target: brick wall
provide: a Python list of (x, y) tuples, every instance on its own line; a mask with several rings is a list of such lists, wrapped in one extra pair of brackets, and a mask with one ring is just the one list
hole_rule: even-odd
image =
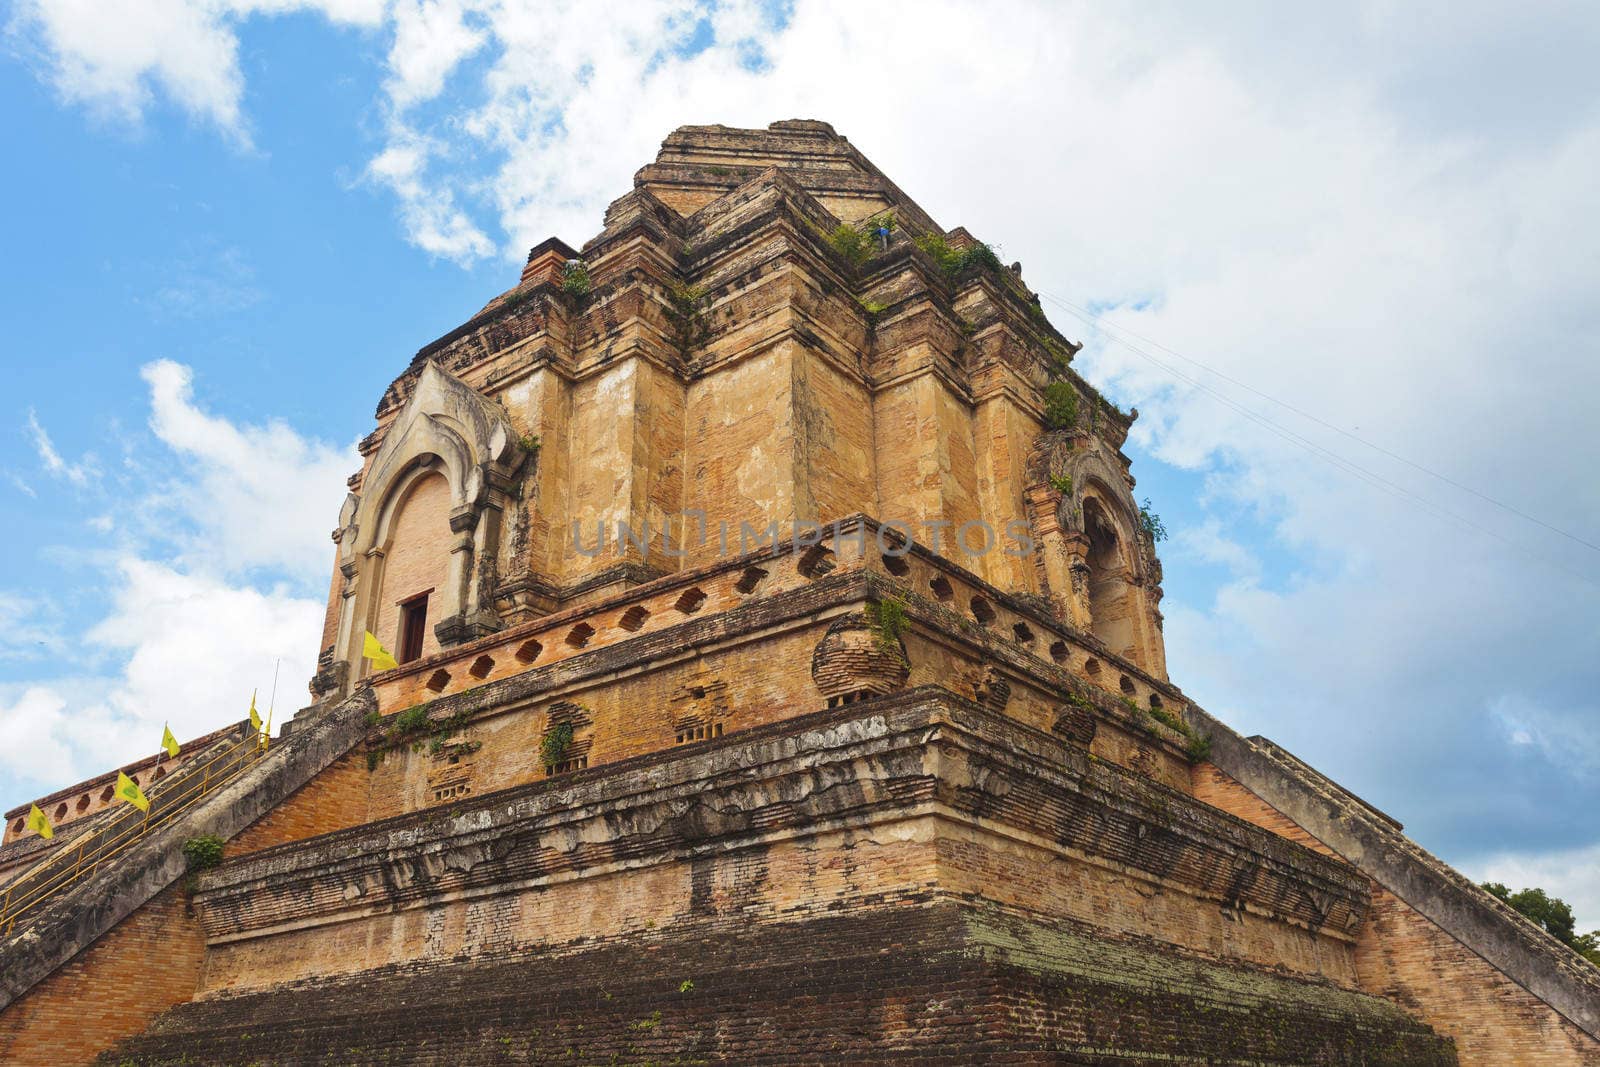
[[(1023, 1064), (1164, 1062), (1297, 1063), (1441, 1067), (1455, 1063), (1449, 1045), (1380, 1000), (1274, 974), (1197, 962), (1140, 943), (1110, 940), (1076, 924), (1039, 923), (986, 908), (885, 906), (866, 913), (792, 923), (702, 922), (671, 935), (641, 932), (623, 943), (585, 945), (577, 952), (420, 959), (372, 972), (196, 1001), (164, 1017), (158, 1031), (109, 1052), (103, 1062), (141, 1067), (201, 1063), (311, 1064), (333, 1053), (339, 1063), (437, 1065), (524, 1063)], [(1219, 1004), (1215, 991), (1226, 988), (1236, 1000)]]
[(392, 519), (390, 548), (383, 560), (381, 586), (375, 602), (376, 617), (369, 628), (396, 657), (402, 654), (399, 621), (401, 601), (430, 590), (422, 655), (432, 655), (440, 649), (432, 628), (443, 618), (444, 586), (447, 579), (455, 536), (449, 528), (450, 488), (444, 476), (435, 474), (419, 479)]
[(230, 858), (273, 846), (355, 826), (368, 820), (368, 774), (363, 753), (355, 752), (342, 757), (229, 842), (225, 853)]
[[(1374, 884), (1372, 906), (1355, 948), (1359, 988), (1400, 1002), (1437, 1030), (1455, 1038), (1462, 1067), (1514, 1065), (1521, 1067), (1600, 1067), (1600, 1044), (1394, 895)], [(1194, 772), (1195, 797), (1315, 850), (1333, 855), (1331, 849), (1226, 774), (1209, 764), (1198, 764)]]
[(98, 941), (0, 1013), (0, 1062), (17, 1067), (65, 1067), (92, 1062), (97, 1053), (124, 1037), (140, 1032), (155, 1015), (192, 998), (196, 989), (205, 948), (200, 927), (178, 885), (157, 895)]

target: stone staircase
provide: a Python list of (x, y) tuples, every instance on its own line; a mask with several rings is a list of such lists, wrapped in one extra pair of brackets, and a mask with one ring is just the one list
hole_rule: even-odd
[[(376, 708), (371, 692), (363, 691), (296, 724), (262, 756), (231, 777), (221, 787), (208, 792), (116, 853), (116, 858), (54, 892), (0, 939), (0, 1011), (15, 1001), (183, 875), (187, 869), (181, 846), (189, 839), (209, 833), (230, 840), (357, 744), (365, 736), (367, 714)], [(185, 781), (177, 775), (163, 784), (162, 796), (184, 791)]]

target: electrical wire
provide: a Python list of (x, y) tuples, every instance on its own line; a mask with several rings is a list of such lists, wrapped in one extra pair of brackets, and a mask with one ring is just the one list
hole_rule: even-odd
[(1393, 451), (1290, 403), (1277, 398), (1208, 365), (1167, 347), (1120, 324), (1106, 322), (1091, 312), (1056, 296), (1041, 294), (1077, 317), (1093, 319), (1091, 324), (1105, 332), (1118, 331), (1215, 376), (1256, 396), (1405, 465), (1593, 551), (1600, 552), (1600, 544), (1581, 537), (1472, 487)]
[[(1092, 329), (1137, 355), (1172, 377), (1209, 396), (1226, 407), (1286, 441), (1308, 451), (1338, 469), (1369, 485), (1423, 509), (1436, 517), (1450, 520), (1523, 553), (1531, 554), (1545, 563), (1590, 585), (1600, 586), (1595, 579), (1428, 499), (1252, 410), (1223, 393), (1168, 364), (1114, 332), (1119, 328), (1101, 321), (1099, 317), (1060, 298), (1041, 293), (1041, 297), (1059, 306)], [(1235, 383), (1257, 395), (1292, 410), (1291, 406), (1241, 383)], [(1591, 548), (1597, 547), (1539, 520), (1532, 520)], [(1306, 416), (1321, 424), (1329, 425), (1313, 416)], [(1499, 505), (1515, 512), (1508, 505)]]

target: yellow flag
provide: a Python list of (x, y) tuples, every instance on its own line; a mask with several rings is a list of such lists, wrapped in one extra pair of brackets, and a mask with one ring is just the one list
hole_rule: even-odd
[(54, 834), (52, 825), (41, 809), (32, 804), (27, 820), (27, 828), (46, 840), (53, 838)]
[(384, 648), (375, 636), (369, 631), (365, 630), (363, 656), (371, 660), (375, 670), (385, 670), (397, 668), (399, 664), (388, 650)]
[(161, 743), (161, 747), (167, 754), (169, 758), (176, 758), (179, 754), (181, 750), (179, 745), (171, 731), (169, 725), (165, 724)]
[(118, 779), (114, 792), (115, 796), (132, 804), (142, 811), (149, 812), (149, 802), (145, 795), (137, 784), (123, 772), (119, 772)]
[(263, 724), (256, 707), (256, 693), (254, 689), (252, 692), (252, 698), (249, 710), (249, 720), (253, 729), (258, 732), (262, 729)]

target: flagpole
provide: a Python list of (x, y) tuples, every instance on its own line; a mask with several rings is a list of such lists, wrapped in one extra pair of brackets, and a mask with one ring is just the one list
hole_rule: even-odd
[(275, 659), (274, 676), (272, 687), (269, 697), (268, 731), (270, 731), (270, 723), (275, 702), (275, 693), (281, 661), (281, 657)]

